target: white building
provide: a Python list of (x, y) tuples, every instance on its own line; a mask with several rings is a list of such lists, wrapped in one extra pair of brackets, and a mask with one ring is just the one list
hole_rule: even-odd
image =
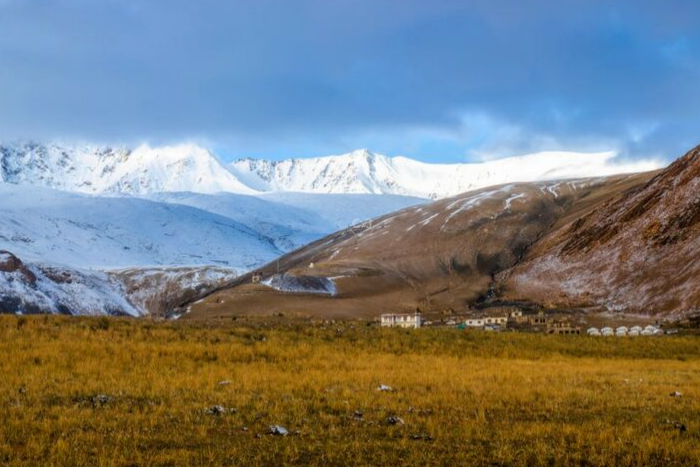
[(508, 320), (508, 316), (489, 316), (491, 317), (487, 317), (483, 318), (485, 326), (486, 325), (506, 325)]
[(601, 329), (600, 332), (602, 336), (613, 336), (614, 334), (614, 330), (610, 327), (605, 327)]
[(398, 314), (393, 313), (389, 314), (381, 314), (381, 326), (384, 327), (421, 328), (422, 322), (420, 313), (404, 314)]
[(600, 336), (601, 334), (599, 329), (594, 327), (592, 327), (587, 330), (587, 334), (591, 336)]
[(464, 324), (469, 327), (482, 327), (486, 324), (485, 323), (483, 318), (470, 318), (465, 320)]

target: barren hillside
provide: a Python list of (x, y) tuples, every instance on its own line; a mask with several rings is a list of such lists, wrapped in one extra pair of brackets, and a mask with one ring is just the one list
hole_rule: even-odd
[[(645, 183), (652, 175), (643, 174), (607, 178), (506, 185), (487, 188), (429, 204), (405, 209), (353, 229), (346, 229), (287, 255), (261, 269), (262, 283), (253, 283), (251, 275), (243, 276), (230, 287), (220, 291), (193, 305), (189, 317), (200, 318), (231, 315), (286, 312), (342, 317), (371, 317), (387, 311), (421, 309), (426, 310), (459, 309), (496, 297), (495, 277), (522, 261), (523, 255), (555, 226), (568, 219), (588, 213), (592, 209)], [(279, 274), (284, 275), (286, 287), (279, 287)]]
[(695, 259), (700, 248), (700, 146), (689, 152), (647, 183), (599, 205), (596, 209), (559, 226), (534, 246), (523, 263), (500, 278), (504, 295), (510, 298), (526, 297), (552, 307), (597, 307), (630, 313), (657, 314), (673, 317), (695, 314), (700, 310), (700, 264)]

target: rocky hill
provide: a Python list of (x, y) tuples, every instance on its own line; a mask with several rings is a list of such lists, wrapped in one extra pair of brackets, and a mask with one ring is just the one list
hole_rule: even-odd
[(200, 267), (130, 269), (106, 272), (82, 270), (53, 264), (32, 262), (27, 264), (10, 252), (0, 249), (0, 313), (23, 314), (110, 315), (165, 317), (181, 307), (232, 281), (236, 276), (236, 272), (229, 269), (204, 266)]
[(679, 316), (700, 313), (700, 263), (694, 260), (700, 250), (700, 147), (692, 150), (648, 182), (605, 202), (583, 215), (557, 226), (532, 248), (524, 262), (500, 278), (504, 296), (511, 298), (527, 297), (553, 307), (600, 307), (634, 313)]

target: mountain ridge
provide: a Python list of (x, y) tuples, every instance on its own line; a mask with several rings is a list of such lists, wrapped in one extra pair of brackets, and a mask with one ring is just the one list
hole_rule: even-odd
[(257, 193), (238, 181), (235, 177), (213, 153), (195, 144), (185, 144), (173, 146), (154, 147), (144, 144), (133, 149), (86, 145), (39, 144), (31, 142), (0, 146), (0, 181), (17, 184), (37, 185), (60, 190), (90, 194), (119, 195), (142, 195), (156, 192), (191, 191), (202, 193), (231, 192), (243, 194)]
[(591, 153), (545, 152), (475, 163), (447, 164), (433, 164), (421, 162), (402, 156), (389, 157), (364, 149), (344, 154), (302, 159), (271, 160), (244, 158), (225, 165), (212, 151), (193, 143), (156, 147), (143, 144), (133, 149), (91, 145), (75, 145), (56, 143), (44, 144), (29, 143), (0, 144), (0, 182), (43, 186), (64, 191), (113, 196), (143, 196), (163, 192), (186, 192), (213, 194), (221, 192), (251, 195), (274, 192), (295, 192), (325, 194), (389, 194), (430, 199), (440, 199), (476, 189), (506, 183), (578, 178), (648, 171), (660, 167), (659, 161), (617, 162), (613, 152)]
[(445, 164), (432, 164), (420, 162), (403, 156), (389, 157), (362, 149), (345, 154), (303, 159), (288, 159), (279, 161), (245, 158), (229, 164), (237, 178), (259, 191), (293, 191), (323, 193), (359, 193), (392, 194), (425, 198), (435, 200), (486, 187), (508, 183), (569, 179), (643, 172), (658, 169), (660, 165), (657, 161), (643, 161), (631, 163), (617, 163), (613, 152), (581, 153), (550, 151), (475, 163)]

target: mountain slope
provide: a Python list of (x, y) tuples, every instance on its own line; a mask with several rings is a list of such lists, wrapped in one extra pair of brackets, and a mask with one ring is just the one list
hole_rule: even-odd
[(630, 313), (659, 314), (677, 317), (700, 313), (700, 264), (694, 260), (700, 247), (700, 147), (692, 150), (646, 184), (556, 228), (532, 249), (524, 262), (501, 278), (505, 296), (509, 298), (527, 297), (551, 306), (568, 307), (599, 307), (610, 310), (623, 310)]
[(27, 260), (51, 262), (73, 267), (101, 269), (152, 266), (220, 265), (241, 271), (258, 267), (281, 254), (302, 246), (353, 222), (423, 201), (417, 198), (352, 195), (278, 194), (260, 197), (222, 193), (214, 195), (187, 193), (154, 193), (148, 199), (92, 196), (0, 182), (0, 248), (11, 251)]
[(621, 164), (614, 162), (614, 153), (599, 153), (589, 154), (558, 152), (547, 152), (480, 163), (464, 164), (428, 164), (401, 157), (391, 158), (364, 150), (359, 150), (344, 155), (305, 159), (293, 159), (275, 162), (265, 160), (243, 159), (231, 164), (231, 168), (236, 177), (252, 188), (264, 192), (288, 191), (318, 193), (361, 193), (390, 194), (439, 199), (488, 186), (517, 182), (589, 177), (654, 170), (660, 166), (656, 162), (649, 161)]
[(91, 315), (100, 314), (137, 316), (141, 314), (140, 310), (127, 300), (119, 283), (110, 279), (106, 273), (79, 271), (41, 264), (26, 264), (9, 252), (0, 249), (0, 313), (34, 314), (39, 313), (55, 313), (81, 315)]
[[(284, 292), (264, 285), (252, 284), (250, 275), (242, 276), (225, 289), (192, 306), (191, 318), (224, 316), (234, 313), (262, 313), (289, 312), (346, 317), (372, 317), (388, 311), (462, 309), (472, 304), (494, 298), (493, 280), (497, 274), (519, 263), (523, 254), (560, 220), (579, 215), (629, 189), (645, 182), (650, 174), (606, 178), (504, 185), (470, 192), (451, 198), (420, 206), (410, 207), (382, 217), (355, 229), (346, 229), (282, 257), (279, 261), (260, 269), (265, 283), (292, 283), (297, 293)], [(282, 278), (276, 277), (278, 264)], [(321, 289), (333, 293), (318, 293)]]
[(115, 268), (154, 265), (195, 265), (212, 264), (245, 270), (271, 260), (283, 252), (274, 245), (272, 239), (232, 219), (188, 206), (153, 202), (141, 199), (86, 196), (39, 188), (0, 183), (0, 248), (6, 249), (27, 260), (50, 262), (81, 268)]
[(234, 270), (207, 266), (168, 268), (136, 268), (106, 272), (88, 271), (59, 265), (38, 262), (26, 263), (8, 251), (0, 250), (0, 313), (21, 314), (56, 313), (74, 315), (113, 315), (166, 317), (188, 302), (195, 300), (228, 283), (237, 276)]
[(339, 229), (404, 207), (424, 203), (424, 199), (396, 196), (341, 194), (334, 195), (294, 193), (272, 193), (253, 196), (225, 193), (209, 194), (187, 193), (159, 193), (148, 196), (148, 200), (190, 206), (232, 219), (271, 239), (277, 248), (285, 252), (301, 247)]

